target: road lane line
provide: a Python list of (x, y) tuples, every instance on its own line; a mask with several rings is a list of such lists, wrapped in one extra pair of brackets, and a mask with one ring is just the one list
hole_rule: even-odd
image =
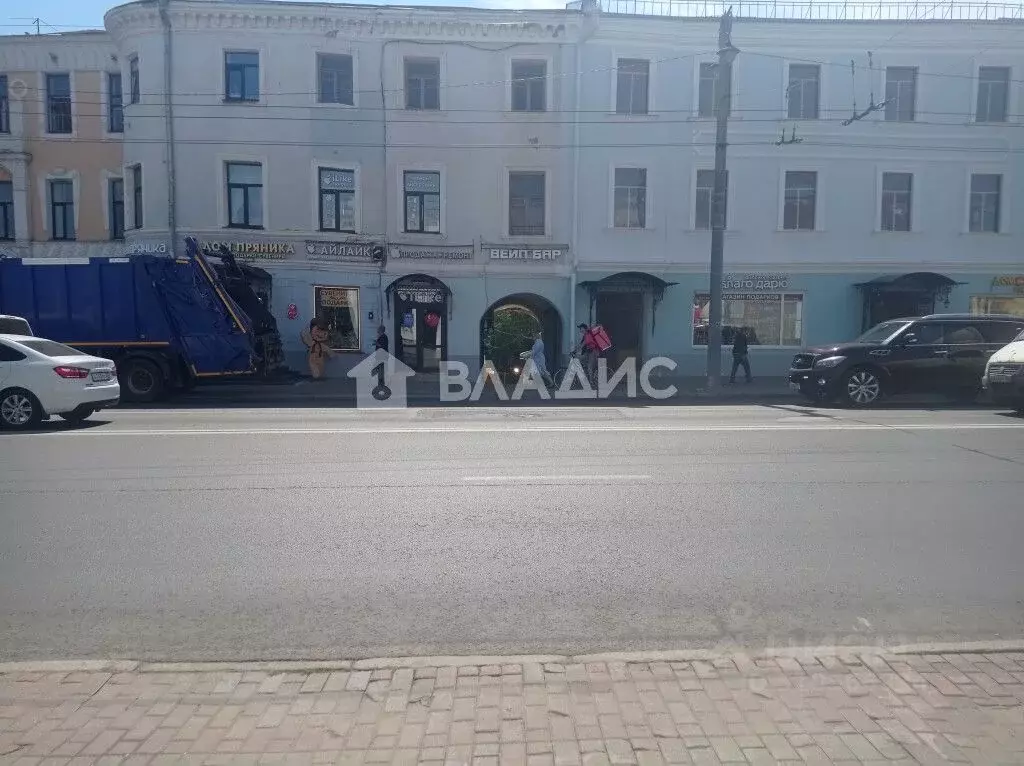
[(559, 426), (547, 426), (506, 424), (490, 426), (455, 427), (297, 428), (229, 428), (120, 430), (97, 427), (0, 435), (0, 439), (20, 439), (36, 437), (81, 438), (88, 437), (214, 436), (337, 435), (418, 434), (482, 434), (515, 432), (524, 433), (635, 433), (655, 432), (678, 433), (692, 432), (711, 433), (717, 432), (726, 433), (791, 432), (954, 431), (1024, 430), (1024, 423), (885, 424), (837, 423), (828, 424), (726, 425), (625, 425), (619, 426), (578, 424)]
[(579, 474), (545, 475), (514, 475), (504, 476), (500, 475), (488, 476), (463, 476), (462, 480), (468, 482), (490, 483), (507, 482), (544, 481), (593, 481), (600, 482), (613, 480), (618, 481), (641, 480), (652, 480), (652, 475), (626, 474)]

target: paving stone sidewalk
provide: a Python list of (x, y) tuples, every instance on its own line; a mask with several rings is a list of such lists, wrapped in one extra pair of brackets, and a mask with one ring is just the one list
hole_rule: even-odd
[(140, 665), (127, 672), (28, 672), (15, 668), (0, 675), (0, 764), (390, 764), (524, 764), (540, 766), (649, 766), (666, 763), (927, 763), (1024, 764), (1024, 654), (795, 654), (784, 656), (719, 655), (695, 661), (543, 663), (536, 658), (508, 658), (483, 665), (456, 659), (430, 667), (415, 659), (326, 664), (299, 672), (286, 665), (218, 666), (208, 669)]

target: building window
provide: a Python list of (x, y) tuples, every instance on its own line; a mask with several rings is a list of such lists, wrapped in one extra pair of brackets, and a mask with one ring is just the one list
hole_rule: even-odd
[[(133, 56), (129, 58), (129, 74), (130, 96), (130, 104), (136, 104), (140, 103), (141, 97), (140, 74), (138, 56)], [(120, 85), (120, 77), (119, 79), (119, 87)]]
[[(723, 344), (731, 346), (737, 330), (744, 329), (749, 345), (798, 347), (803, 345), (802, 306), (803, 298), (802, 294), (782, 293), (723, 293), (722, 334)], [(708, 344), (710, 297), (708, 293), (697, 293), (694, 298), (693, 321), (693, 345), (702, 346)]]
[(120, 178), (110, 179), (108, 189), (110, 209), (109, 216), (109, 228), (112, 241), (124, 239), (125, 225), (124, 194), (124, 181)]
[(716, 117), (716, 103), (715, 86), (716, 64), (711, 62), (700, 63), (698, 85), (698, 116), (707, 118)]
[(131, 168), (133, 199), (133, 229), (139, 229), (143, 228), (144, 220), (143, 185), (142, 165), (136, 165)]
[(906, 232), (911, 231), (912, 173), (884, 173), (882, 177), (881, 227), (882, 231), (901, 231)]
[(441, 233), (441, 183), (440, 172), (405, 171), (403, 178), (405, 209), (405, 231), (412, 233)]
[(322, 286), (318, 285), (313, 287), (314, 293), (314, 315), (326, 324), (328, 335), (327, 339), (328, 347), (336, 351), (360, 351), (359, 313), (359, 289), (354, 287)]
[(916, 109), (916, 96), (917, 68), (911, 67), (887, 67), (886, 72), (886, 94), (885, 121), (914, 122)]
[(791, 64), (789, 68), (789, 81), (787, 90), (788, 106), (788, 119), (796, 119), (813, 120), (819, 118), (820, 70), (820, 65)]
[(225, 52), (225, 100), (235, 102), (259, 102), (259, 52)]
[(799, 230), (814, 231), (816, 224), (817, 173), (813, 171), (787, 171), (785, 175), (785, 184), (783, 226), (784, 230)]
[[(714, 189), (715, 171), (707, 169), (698, 170), (695, 195), (695, 230), (711, 230), (712, 226), (713, 205), (712, 205)], [(726, 187), (724, 194), (722, 211), (723, 221), (723, 229), (726, 216), (726, 208), (728, 197), (728, 174), (726, 174)]]
[(73, 132), (70, 74), (46, 74), (47, 123), (47, 132), (53, 134), (69, 134)]
[(546, 61), (526, 60), (513, 60), (511, 69), (512, 77), (512, 111), (527, 112), (546, 112), (546, 99), (547, 65)]
[(405, 63), (405, 77), (406, 109), (419, 110), (440, 110), (440, 59), (406, 58)]
[(329, 103), (354, 106), (354, 76), (353, 59), (352, 55), (330, 54), (319, 54), (318, 59), (318, 99), (320, 103)]
[(969, 231), (973, 233), (998, 233), (1000, 229), (1001, 185), (1002, 176), (998, 174), (975, 174), (971, 176), (969, 223)]
[(229, 162), (226, 166), (227, 176), (228, 210), (228, 226), (232, 228), (263, 228), (263, 194), (262, 165), (257, 163)]
[(1009, 67), (979, 67), (976, 122), (990, 122), (999, 123), (1007, 121), (1010, 72)]
[(49, 184), (51, 216), (51, 232), (53, 240), (75, 240), (74, 190), (72, 180), (51, 180)]
[(646, 169), (640, 168), (615, 168), (614, 173), (614, 218), (613, 223), (615, 228), (626, 228), (643, 229), (646, 225), (646, 182), (647, 178)]
[(11, 181), (0, 181), (0, 240), (15, 240), (15, 235), (13, 184)]
[(645, 59), (618, 59), (617, 64), (616, 95), (616, 112), (620, 114), (649, 114), (649, 104), (650, 62)]
[(108, 133), (122, 133), (124, 129), (123, 96), (122, 89), (122, 78), (120, 73), (108, 73), (107, 78), (108, 89), (107, 128)]
[(545, 234), (545, 172), (509, 172), (509, 236), (541, 236)]
[(319, 219), (319, 227), (321, 231), (329, 231), (355, 233), (356, 229), (355, 212), (355, 174), (353, 170), (323, 168), (319, 169), (319, 192), (320, 196)]
[(8, 80), (7, 75), (0, 75), (0, 133), (11, 133), (10, 122), (9, 103)]

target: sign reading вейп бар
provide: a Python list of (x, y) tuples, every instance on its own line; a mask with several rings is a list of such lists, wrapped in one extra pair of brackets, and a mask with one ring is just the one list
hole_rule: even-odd
[(744, 290), (784, 290), (790, 288), (790, 275), (779, 273), (745, 273), (741, 274), (726, 274), (722, 283), (723, 290), (729, 291)]
[(559, 261), (568, 255), (569, 245), (546, 245), (542, 247), (532, 246), (519, 246), (482, 243), (481, 248), (489, 260), (508, 261), (550, 262)]

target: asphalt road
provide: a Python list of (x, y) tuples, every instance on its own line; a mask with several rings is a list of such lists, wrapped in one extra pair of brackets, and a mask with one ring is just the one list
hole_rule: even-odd
[(661, 648), (1024, 638), (1024, 420), (989, 410), (887, 410), (865, 413), (787, 406), (495, 409), (115, 411), (90, 428), (0, 436), (0, 659), (66, 658), (233, 659), (338, 658), (420, 653), (565, 652)]

